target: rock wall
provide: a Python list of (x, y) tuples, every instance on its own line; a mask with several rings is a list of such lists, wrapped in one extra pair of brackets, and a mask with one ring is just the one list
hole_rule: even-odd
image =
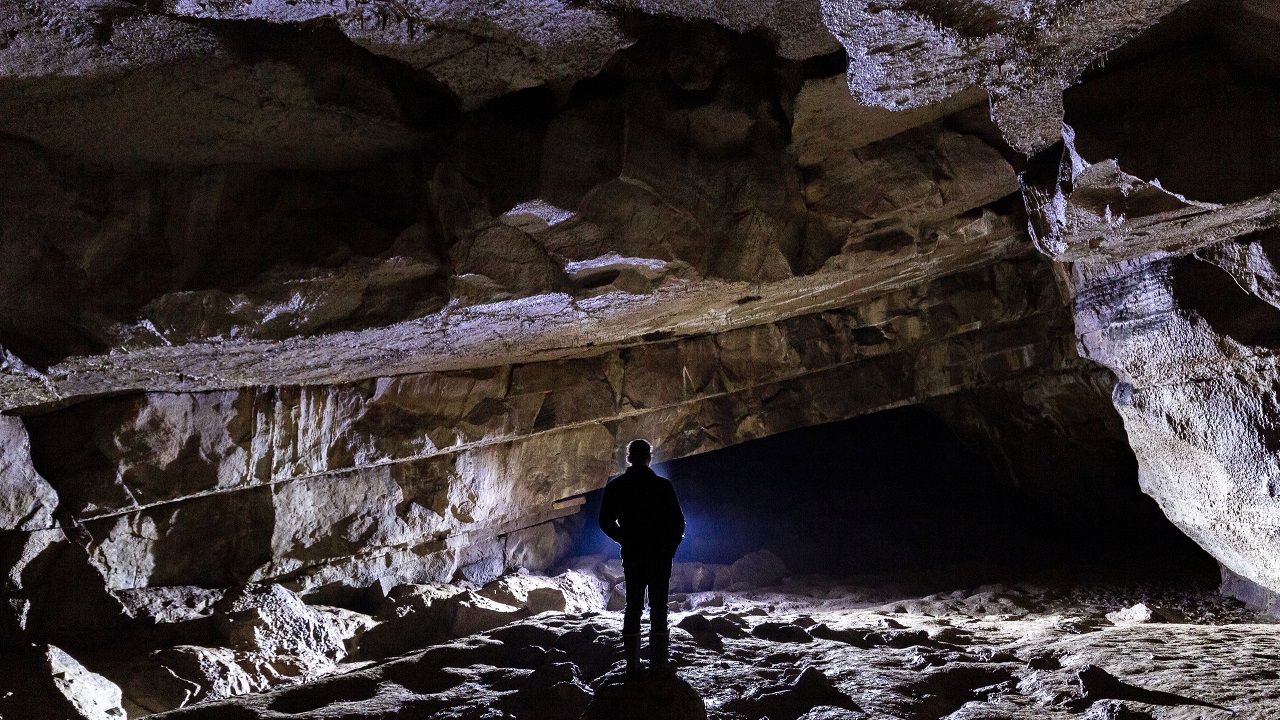
[[(1192, 200), (1130, 173), (1152, 146), (1100, 111), (1080, 134), (1084, 153), (1113, 148), (1120, 161), (1086, 162), (1063, 115), (1103, 107), (1187, 63), (1223, 74), (1219, 118), (1270, 81), (1235, 77), (1231, 59), (1259, 52), (1241, 34), (1257, 6), (1213, 10), (1180, 0), (1025, 4), (839, 2), (697, 6), (685, 3), (480, 4), (190, 3), (80, 5), (30, 0), (0, 21), (0, 204), (0, 410), (0, 469), (7, 634), (85, 637), (112, 629), (128, 614), (116, 595), (145, 587), (276, 582), (333, 603), (412, 580), (489, 579), (510, 567), (544, 567), (565, 551), (580, 497), (619, 467), (619, 445), (645, 435), (672, 458), (804, 426), (923, 401), (994, 455), (1011, 477), (1073, 507), (1124, 485), (1132, 461), (1104, 395), (1110, 382), (1144, 485), (1178, 524), (1241, 578), (1280, 589), (1272, 545), (1275, 451), (1270, 440), (1276, 295), (1268, 229), (1280, 222), (1267, 166)], [(102, 607), (80, 627), (65, 605), (79, 594)], [(1224, 57), (1165, 47), (1214, 35)], [(1167, 95), (1146, 97), (1149, 117), (1169, 115)], [(1091, 68), (1129, 42), (1117, 69)]]
[[(40, 135), (3, 145), (13, 187), (0, 228), (13, 261), (0, 272), (0, 295), (10, 299), (0, 337), (7, 350), (2, 399), (11, 417), (13, 512), (2, 542), (13, 569), (7, 588), (10, 633), (65, 642), (98, 637), (136, 613), (118, 599), (149, 588), (282, 583), (315, 601), (354, 604), (404, 582), (486, 581), (511, 568), (545, 568), (567, 551), (583, 495), (620, 468), (619, 447), (634, 436), (650, 437), (664, 457), (681, 457), (773, 433), (971, 390), (1067, 380), (1079, 372), (1062, 283), (1026, 237), (1011, 152), (970, 93), (939, 107), (900, 115), (857, 105), (825, 65), (780, 58), (765, 37), (635, 16), (626, 48), (566, 94), (542, 87), (457, 107), (428, 76), (348, 49), (351, 61), (405, 106), (436, 103), (438, 112), (421, 115), (413, 152), (388, 148), (376, 159), (256, 156), (253, 143), (215, 132), (225, 120), (200, 109), (182, 120), (216, 141), (217, 158), (196, 153), (184, 167), (121, 141), (107, 158), (85, 146)], [(327, 89), (329, 67), (313, 55), (342, 44), (331, 32), (257, 28), (263, 39), (289, 34), (276, 59)], [(133, 91), (101, 100), (151, 113), (164, 104), (148, 59), (141, 70), (121, 70)], [(238, 62), (259, 62), (256, 50), (215, 17), (190, 25), (170, 15), (157, 24), (221, 36)], [(93, 597), (102, 607), (80, 626), (59, 602)], [(112, 28), (139, 21), (136, 11), (104, 10)], [(36, 72), (15, 83), (12, 93), (52, 86)]]
[[(1250, 195), (1266, 184), (1271, 162), (1265, 150), (1244, 160), (1229, 182), (1209, 164), (1205, 194), (1227, 204), (1197, 201), (1125, 172), (1116, 160), (1086, 159), (1077, 148), (1075, 132), (1067, 126), (1064, 143), (1035, 160), (1024, 176), (1034, 238), (1048, 255), (1071, 262), (1075, 325), (1083, 355), (1111, 369), (1119, 380), (1112, 395), (1138, 463), (1140, 484), (1178, 527), (1208, 551), (1224, 566), (1224, 590), (1252, 600), (1280, 586), (1280, 568), (1276, 564), (1276, 447), (1273, 441), (1276, 332), (1280, 309), (1273, 287), (1277, 216), (1275, 194)], [(1182, 66), (1189, 62), (1225, 73), (1220, 101), (1230, 104), (1239, 83), (1258, 82), (1265, 92), (1253, 100), (1265, 102), (1274, 85), (1230, 74), (1220, 55), (1182, 49), (1128, 65), (1109, 73), (1099, 87), (1080, 96), (1083, 104), (1097, 106), (1109, 88), (1127, 87), (1161, 67)], [(1086, 147), (1116, 149), (1148, 168), (1161, 167), (1133, 136), (1119, 133), (1103, 118), (1096, 118)], [(1136, 96), (1135, 103), (1168, 108), (1169, 99), (1158, 94)], [(1174, 172), (1179, 186), (1188, 181)], [(1206, 113), (1222, 111), (1211, 103)]]
[(1045, 262), (1027, 253), (880, 298), (873, 304), (703, 337), (654, 343), (577, 360), (507, 366), (477, 371), (413, 375), (317, 388), (293, 387), (191, 394), (154, 393), (99, 400), (27, 419), (36, 464), (58, 491), (62, 508), (88, 531), (90, 559), (113, 590), (162, 585), (224, 586), (275, 579), (305, 591), (359, 591), (372, 584), (448, 580), (457, 572), (481, 578), (518, 566), (546, 567), (566, 549), (552, 520), (576, 511), (579, 495), (598, 486), (620, 466), (619, 448), (632, 437), (650, 437), (661, 457), (678, 457), (789, 429), (835, 420), (1036, 373), (1071, 373), (1065, 307)]

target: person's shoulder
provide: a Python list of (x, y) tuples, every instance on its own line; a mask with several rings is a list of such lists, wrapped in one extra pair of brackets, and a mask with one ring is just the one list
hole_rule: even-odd
[(646, 468), (648, 471), (648, 477), (657, 482), (673, 488), (673, 484), (671, 480), (663, 476), (658, 474), (650, 468)]

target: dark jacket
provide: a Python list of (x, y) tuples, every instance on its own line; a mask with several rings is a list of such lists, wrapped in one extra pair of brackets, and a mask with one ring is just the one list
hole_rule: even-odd
[(675, 491), (670, 481), (657, 475), (650, 468), (640, 465), (633, 465), (623, 474), (609, 481), (603, 494), (599, 520), (599, 525), (605, 534), (621, 545), (623, 558), (636, 557), (672, 558), (683, 538), (685, 522)]

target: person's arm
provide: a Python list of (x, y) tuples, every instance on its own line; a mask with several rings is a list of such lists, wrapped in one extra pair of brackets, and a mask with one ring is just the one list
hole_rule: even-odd
[(669, 493), (669, 508), (671, 521), (670, 525), (671, 531), (670, 542), (671, 554), (674, 555), (683, 539), (686, 526), (686, 522), (676, 494), (673, 485), (668, 481), (667, 486)]
[(619, 517), (614, 489), (611, 485), (607, 485), (603, 493), (600, 512), (598, 520), (599, 526), (606, 536), (622, 545), (622, 529), (618, 524)]

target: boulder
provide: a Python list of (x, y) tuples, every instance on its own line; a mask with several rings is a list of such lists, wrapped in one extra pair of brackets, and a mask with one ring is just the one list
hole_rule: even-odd
[(733, 563), (730, 568), (731, 587), (742, 588), (765, 587), (778, 583), (787, 573), (786, 566), (778, 556), (767, 550), (759, 550), (744, 556)]
[(0, 717), (30, 720), (125, 720), (126, 714), (122, 706), (122, 694), (119, 687), (102, 676), (90, 671), (61, 649), (53, 645), (25, 646), (0, 655)]
[(704, 720), (707, 716), (705, 702), (689, 684), (675, 675), (649, 674), (638, 680), (626, 681), (616, 676), (607, 676), (604, 682), (597, 687), (595, 694), (582, 716), (582, 720), (648, 720), (659, 718), (666, 720)]
[(776, 687), (765, 687), (749, 694), (745, 697), (732, 700), (725, 704), (725, 709), (752, 717), (767, 717), (778, 720), (795, 720), (817, 706), (829, 706), (861, 713), (861, 709), (848, 694), (838, 689), (821, 670), (811, 666), (805, 668), (792, 683)]
[(813, 641), (813, 636), (803, 628), (793, 624), (778, 622), (764, 622), (753, 628), (751, 632), (752, 636), (765, 640), (776, 642), (799, 643), (808, 643)]
[(1158, 621), (1156, 615), (1151, 608), (1144, 603), (1139, 603), (1130, 607), (1106, 614), (1106, 619), (1118, 625), (1123, 624), (1138, 624)]
[(318, 605), (313, 605), (309, 607), (322, 624), (329, 625), (330, 634), (342, 640), (348, 655), (358, 647), (362, 634), (375, 626), (377, 621), (369, 615), (344, 608)]
[(534, 614), (548, 610), (563, 611), (566, 606), (564, 594), (554, 580), (542, 576), (522, 575), (510, 575), (498, 579), (478, 591), (479, 595), (499, 603), (527, 609)]
[(612, 585), (622, 580), (624, 576), (624, 571), (621, 559), (616, 558), (612, 558), (599, 563), (595, 568), (595, 573), (606, 582)]
[(599, 612), (606, 609), (610, 587), (594, 575), (574, 570), (568, 570), (558, 575), (554, 579), (565, 600), (565, 611), (571, 613)]
[(592, 700), (592, 692), (583, 681), (578, 667), (570, 662), (547, 662), (522, 681), (511, 703), (518, 717), (534, 720), (560, 718), (579, 718)]
[(533, 614), (550, 611), (577, 613), (605, 610), (607, 586), (596, 577), (582, 572), (569, 570), (554, 577), (527, 575), (512, 575), (501, 578), (478, 591), (479, 595), (496, 602), (521, 608)]
[(45, 529), (53, 527), (53, 514), (58, 505), (58, 495), (51, 485), (36, 471), (32, 463), (28, 434), (20, 418), (0, 415), (0, 530), (22, 530), (27, 531)]
[(382, 658), (400, 654), (448, 639), (452, 621), (451, 609), (455, 606), (449, 601), (467, 592), (458, 586), (443, 584), (407, 584), (392, 588), (376, 615), (377, 624), (360, 635), (358, 656), (364, 659)]
[(471, 592), (449, 600), (452, 610), (451, 633), (456, 637), (463, 637), (495, 628), (528, 616), (530, 611), (513, 606), (497, 602)]
[(158, 624), (170, 624), (210, 617), (213, 613), (214, 606), (224, 595), (224, 591), (193, 586), (159, 586), (118, 591), (114, 594), (120, 600), (129, 616), (136, 619), (143, 619)]
[(683, 619), (675, 626), (688, 632), (693, 638), (697, 646), (717, 652), (723, 651), (724, 647), (721, 638), (712, 628), (709, 619), (699, 614), (690, 614)]
[(181, 645), (153, 652), (138, 662), (130, 669), (126, 686), (127, 695), (132, 702), (151, 712), (163, 712), (186, 706), (196, 702), (217, 700), (270, 689), (282, 679), (277, 676), (252, 672), (254, 665), (244, 654), (227, 648), (216, 648), (188, 645)]
[(673, 563), (670, 588), (671, 592), (684, 594), (698, 592), (709, 591), (717, 589), (717, 582), (725, 581), (727, 567), (722, 565), (699, 563)]
[(279, 585), (249, 585), (229, 592), (216, 606), (218, 621), (224, 639), (231, 648), (271, 656), (284, 655), (295, 656), (304, 661), (323, 665), (343, 658), (346, 654), (345, 640), (334, 623), (306, 605), (296, 594)]

